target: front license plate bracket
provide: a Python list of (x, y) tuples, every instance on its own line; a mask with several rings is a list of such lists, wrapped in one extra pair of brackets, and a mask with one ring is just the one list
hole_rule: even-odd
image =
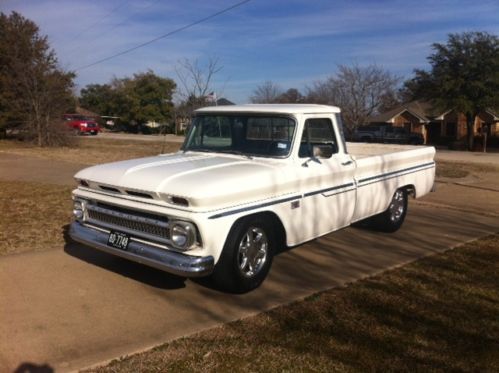
[(119, 232), (113, 231), (112, 230), (109, 234), (107, 245), (112, 247), (123, 250), (127, 250), (128, 245), (130, 240), (130, 238), (127, 234)]

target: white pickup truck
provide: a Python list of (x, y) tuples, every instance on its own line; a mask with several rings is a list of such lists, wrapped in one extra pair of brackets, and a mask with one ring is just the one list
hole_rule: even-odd
[(383, 231), (392, 232), (401, 227), (407, 212), (409, 196), (420, 197), (433, 190), (435, 170), (434, 147), (349, 144), (349, 153), (343, 137), (340, 111), (336, 106), (301, 105), (251, 105), (212, 107), (197, 110), (189, 132), (180, 151), (176, 153), (99, 165), (82, 170), (75, 175), (78, 185), (73, 194), (75, 219), (70, 228), (70, 235), (76, 241), (115, 255), (184, 277), (212, 276), (216, 284), (229, 291), (246, 292), (259, 286), (268, 274), (274, 254), (280, 247), (297, 245), (360, 221), (366, 221)]

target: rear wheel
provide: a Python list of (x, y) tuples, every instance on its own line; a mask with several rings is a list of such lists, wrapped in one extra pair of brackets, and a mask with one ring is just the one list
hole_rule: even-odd
[(402, 225), (404, 221), (407, 212), (408, 204), (408, 197), (406, 189), (398, 189), (394, 194), (391, 199), (389, 207), (383, 212), (371, 218), (372, 223), (373, 227), (379, 230), (386, 232), (394, 232), (398, 230)]
[(275, 239), (271, 224), (265, 219), (255, 217), (241, 220), (236, 223), (231, 230), (225, 244), (220, 258), (216, 266), (213, 274), (213, 278), (216, 284), (225, 290), (237, 293), (245, 293), (258, 287), (265, 279), (270, 269), (275, 248)]

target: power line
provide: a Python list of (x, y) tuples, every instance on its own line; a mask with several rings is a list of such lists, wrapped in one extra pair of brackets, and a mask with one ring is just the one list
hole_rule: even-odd
[(157, 4), (160, 0), (157, 0), (144, 7), (139, 9), (131, 15), (122, 21), (117, 24), (106, 30), (102, 33), (94, 37), (96, 38), (101, 36), (105, 33), (107, 33), (117, 28), (118, 27), (123, 25), (133, 18), (134, 16), (140, 12), (142, 12), (147, 9), (148, 9)]
[(117, 53), (89, 64), (76, 68), (75, 71), (80, 71), (117, 57), (128, 53), (153, 43), (161, 39), (168, 37), (185, 30), (223, 14), (243, 5), (251, 1), (252, 0), (244, 0), (233, 5), (229, 7), (223, 9), (208, 16), (195, 21), (191, 23), (181, 27), (136, 46)]
[(121, 8), (129, 2), (129, 0), (128, 0), (121, 3), (103, 16), (102, 16), (89, 26), (88, 26), (70, 40), (69, 42), (72, 42), (76, 40), (85, 33), (90, 30), (91, 30), (97, 25), (104, 19), (108, 17), (119, 9)]

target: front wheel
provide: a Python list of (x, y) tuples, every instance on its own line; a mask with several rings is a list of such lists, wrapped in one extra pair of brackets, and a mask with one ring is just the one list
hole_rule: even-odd
[(402, 225), (405, 219), (407, 213), (408, 205), (408, 197), (406, 189), (398, 189), (394, 194), (391, 199), (389, 207), (382, 213), (377, 215), (370, 219), (374, 228), (386, 232), (394, 232), (398, 230)]
[(225, 244), (220, 258), (216, 266), (213, 274), (213, 278), (216, 284), (220, 287), (231, 292), (238, 293), (244, 293), (259, 287), (266, 277), (270, 269), (272, 261), (276, 241), (272, 230), (272, 226), (267, 220), (256, 217), (241, 220), (236, 223), (231, 230)]

